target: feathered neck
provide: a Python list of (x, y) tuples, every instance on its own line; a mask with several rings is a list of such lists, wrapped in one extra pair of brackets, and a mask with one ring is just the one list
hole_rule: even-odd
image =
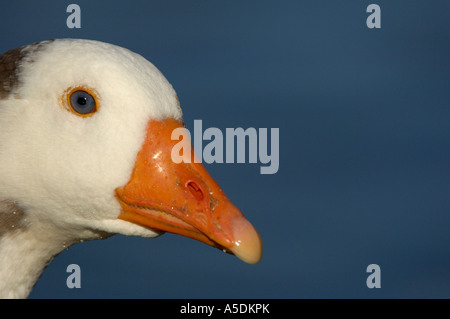
[(0, 298), (26, 298), (37, 281), (48, 263), (60, 252), (72, 243), (65, 242), (43, 227), (34, 223), (24, 228), (19, 228), (4, 234), (0, 240)]
[(26, 298), (37, 281), (45, 268), (52, 260), (58, 254), (73, 244), (82, 240), (106, 238), (111, 235), (103, 232), (83, 230), (75, 226), (70, 226), (63, 227), (47, 221), (47, 222), (40, 220), (33, 215), (26, 212), (19, 206), (12, 202), (8, 201), (0, 201), (0, 298)]

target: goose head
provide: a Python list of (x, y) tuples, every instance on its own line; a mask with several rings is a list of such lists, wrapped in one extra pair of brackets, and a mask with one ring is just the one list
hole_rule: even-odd
[[(96, 41), (72, 39), (46, 41), (9, 51), (0, 57), (0, 222), (7, 226), (0, 227), (0, 253), (13, 255), (13, 241), (29, 242), (29, 246), (47, 258), (42, 267), (60, 250), (78, 241), (101, 238), (114, 234), (154, 237), (169, 232), (192, 238), (230, 253), (249, 263), (257, 263), (261, 257), (261, 241), (257, 232), (232, 203), (200, 163), (175, 163), (171, 158), (171, 150), (178, 141), (171, 138), (172, 130), (184, 127), (180, 105), (174, 89), (154, 65), (141, 56), (121, 47)], [(33, 278), (39, 277), (40, 271), (35, 271)], [(3, 259), (0, 263), (0, 279), (2, 270)]]

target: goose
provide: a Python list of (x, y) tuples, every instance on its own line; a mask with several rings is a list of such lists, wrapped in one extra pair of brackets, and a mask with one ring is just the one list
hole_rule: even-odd
[(178, 141), (171, 138), (174, 129), (184, 128), (183, 115), (175, 90), (158, 69), (142, 56), (122, 47), (94, 40), (78, 39), (54, 39), (35, 43), (10, 50), (0, 56), (0, 298), (27, 298), (46, 267), (55, 256), (73, 244), (87, 240), (103, 239), (116, 234), (153, 238), (167, 232), (191, 238), (234, 255), (246, 263), (255, 264), (262, 258), (262, 238), (252, 225), (232, 203), (201, 163), (185, 161), (176, 164), (171, 158), (171, 150)]

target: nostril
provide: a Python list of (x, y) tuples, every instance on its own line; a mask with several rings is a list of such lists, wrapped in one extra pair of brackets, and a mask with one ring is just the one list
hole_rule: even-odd
[(190, 182), (187, 182), (186, 187), (195, 198), (199, 201), (203, 200), (204, 196), (202, 191), (198, 185), (198, 184), (192, 181), (188, 181)]

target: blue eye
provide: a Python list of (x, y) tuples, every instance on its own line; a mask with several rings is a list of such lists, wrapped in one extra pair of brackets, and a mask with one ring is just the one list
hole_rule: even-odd
[(87, 92), (82, 90), (78, 90), (73, 92), (70, 96), (70, 104), (72, 108), (75, 112), (83, 115), (93, 113), (97, 110), (96, 102), (93, 96)]

